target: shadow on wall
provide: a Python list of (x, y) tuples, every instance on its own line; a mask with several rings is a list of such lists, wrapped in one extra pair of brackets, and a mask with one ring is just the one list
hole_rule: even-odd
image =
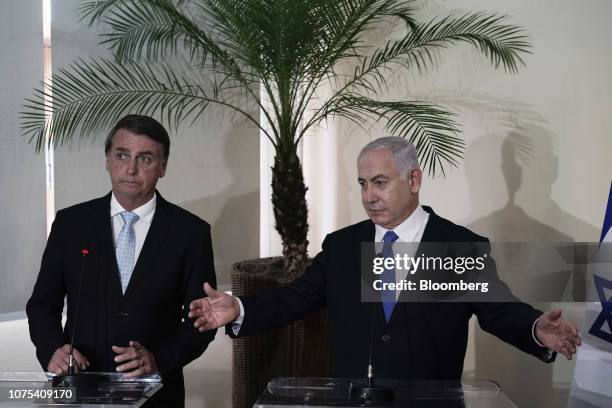
[[(241, 142), (244, 135), (237, 132), (233, 134), (228, 134), (223, 148), (224, 162), (226, 168), (231, 174), (231, 183), (222, 190), (214, 195), (184, 202), (179, 205), (196, 214), (219, 214), (213, 219), (206, 219), (211, 225), (216, 274), (218, 285), (226, 285), (230, 283), (230, 274), (233, 264), (244, 259), (259, 257), (259, 185), (248, 184), (251, 177), (245, 177), (245, 172), (257, 169), (257, 180), (259, 173), (258, 151), (253, 164), (253, 152), (245, 149)], [(252, 190), (246, 193), (239, 194), (235, 192), (242, 192)]]
[[(482, 214), (490, 211), (486, 198), (492, 190), (505, 189), (507, 194), (507, 202), (500, 208), (469, 223), (468, 228), (497, 242), (574, 242), (578, 237), (597, 236), (596, 228), (564, 211), (559, 206), (551, 197), (552, 187), (557, 180), (559, 161), (555, 153), (555, 136), (547, 130), (543, 121), (527, 121), (527, 126), (515, 126), (505, 135), (484, 135), (469, 145), (465, 158), (466, 173), (474, 214)], [(512, 400), (520, 406), (552, 407), (565, 404), (569, 383), (555, 384), (552, 365), (545, 364), (496, 339), (480, 330), (475, 331), (475, 378), (495, 378)], [(561, 300), (564, 295), (576, 300), (584, 299), (585, 290), (583, 269), (557, 268), (558, 272), (541, 271), (540, 276), (532, 258), (518, 257), (510, 258), (511, 254), (496, 254), (498, 263), (504, 265), (503, 279), (529, 298), (544, 296)], [(531, 211), (547, 214), (544, 220), (539, 220), (527, 214)], [(543, 303), (534, 306), (547, 310), (550, 305)], [(490, 153), (500, 151), (501, 157)], [(538, 390), (525, 394), (524, 390)], [(499, 165), (500, 172), (493, 170)]]

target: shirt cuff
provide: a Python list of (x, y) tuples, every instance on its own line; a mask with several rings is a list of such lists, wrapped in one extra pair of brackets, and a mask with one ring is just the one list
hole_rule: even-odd
[(238, 318), (231, 323), (231, 329), (234, 335), (237, 336), (240, 330), (244, 317), (245, 314), (243, 305), (239, 297), (234, 297), (237, 299), (239, 306), (240, 310), (240, 314)]
[[(532, 336), (536, 344), (540, 347), (546, 347), (545, 345), (540, 342), (537, 338), (536, 333), (536, 326), (539, 319), (539, 318), (535, 320), (532, 327)], [(241, 310), (242, 312), (242, 309)]]

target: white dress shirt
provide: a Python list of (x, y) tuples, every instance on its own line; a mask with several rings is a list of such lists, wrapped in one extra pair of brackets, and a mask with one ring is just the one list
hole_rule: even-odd
[[(429, 218), (429, 214), (420, 206), (418, 206), (409, 217), (400, 224), (391, 230), (386, 229), (380, 225), (375, 225), (375, 241), (377, 244), (377, 253), (381, 252), (383, 239), (384, 235), (389, 231), (394, 231), (398, 238), (395, 242), (405, 243), (400, 246), (398, 251), (394, 250), (394, 254), (399, 253), (404, 254), (410, 257), (414, 256), (417, 250)], [(399, 283), (406, 278), (408, 271), (405, 269), (396, 269), (395, 281)], [(398, 289), (395, 294), (397, 300), (402, 292)]]
[[(135, 245), (134, 268), (137, 261), (151, 224), (156, 208), (156, 196), (155, 192), (153, 198), (141, 206), (131, 211), (133, 213), (137, 214), (139, 218), (134, 224), (133, 226), (135, 234)], [(112, 194), (110, 208), (110, 214), (113, 233), (113, 242), (116, 248), (116, 242), (124, 223), (120, 213), (126, 211), (117, 200), (113, 192)]]

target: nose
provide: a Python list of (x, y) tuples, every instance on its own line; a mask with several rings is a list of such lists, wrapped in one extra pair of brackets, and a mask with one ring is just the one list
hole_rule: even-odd
[(372, 203), (376, 202), (378, 198), (375, 191), (372, 187), (368, 186), (366, 186), (362, 191), (362, 198), (364, 202), (368, 203)]
[(135, 157), (129, 160), (127, 164), (127, 171), (128, 175), (132, 176), (137, 174), (138, 172), (138, 168)]

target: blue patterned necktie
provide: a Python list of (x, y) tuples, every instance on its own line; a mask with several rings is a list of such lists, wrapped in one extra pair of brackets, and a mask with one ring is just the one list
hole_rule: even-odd
[(139, 219), (138, 215), (131, 212), (126, 211), (119, 213), (123, 220), (124, 224), (118, 236), (116, 244), (116, 257), (121, 279), (122, 291), (124, 295), (128, 285), (133, 271), (135, 254), (135, 232), (133, 226), (135, 222)]
[[(382, 291), (381, 296), (386, 322), (389, 322), (391, 316), (396, 302), (396, 291), (387, 289)], [(383, 247), (382, 254), (383, 258), (393, 258), (394, 256), (392, 245), (398, 238), (398, 237), (394, 231), (387, 231), (383, 238)], [(395, 268), (385, 268), (382, 274), (382, 283), (396, 283)]]

